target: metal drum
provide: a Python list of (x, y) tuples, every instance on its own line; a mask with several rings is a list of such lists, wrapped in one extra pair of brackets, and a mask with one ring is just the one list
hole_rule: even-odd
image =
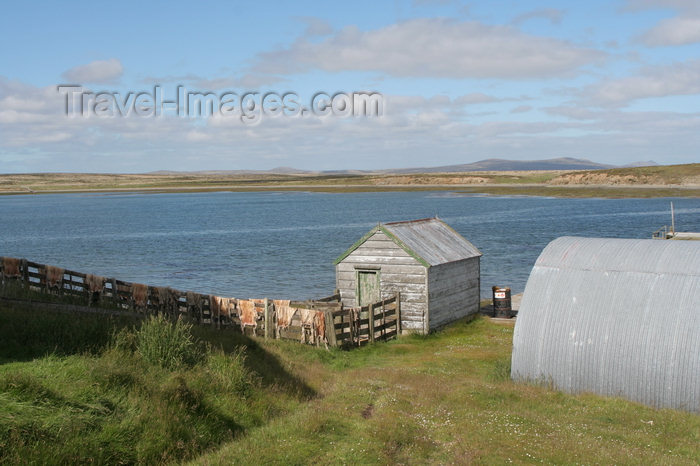
[(492, 286), (493, 298), (493, 308), (495, 317), (502, 318), (512, 318), (511, 295), (511, 289), (507, 287)]

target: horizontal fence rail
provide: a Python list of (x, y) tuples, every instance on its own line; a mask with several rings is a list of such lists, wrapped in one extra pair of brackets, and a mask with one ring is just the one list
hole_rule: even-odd
[(0, 262), (0, 288), (4, 297), (25, 300), (34, 300), (32, 296), (50, 297), (58, 307), (66, 302), (96, 308), (146, 315), (162, 314), (172, 319), (183, 319), (190, 322), (217, 328), (232, 328), (250, 336), (292, 340), (324, 347), (357, 347), (371, 342), (395, 338), (400, 332), (400, 294), (359, 308), (344, 308), (338, 293), (321, 299), (301, 301), (263, 299), (244, 299), (214, 296), (189, 291), (185, 292), (168, 287), (157, 287), (84, 273), (10, 257), (1, 257)]

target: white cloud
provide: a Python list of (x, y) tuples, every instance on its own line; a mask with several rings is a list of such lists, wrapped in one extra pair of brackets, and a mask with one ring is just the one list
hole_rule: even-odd
[(635, 100), (644, 98), (700, 94), (700, 59), (687, 62), (642, 70), (640, 75), (617, 79), (611, 79), (589, 87), (582, 92), (582, 97), (593, 104), (603, 106), (624, 106)]
[(601, 51), (579, 46), (567, 41), (526, 34), (511, 26), (488, 25), (472, 21), (465, 22), (448, 19), (415, 19), (369, 31), (362, 31), (356, 27), (347, 27), (333, 35), (318, 42), (313, 42), (300, 38), (288, 48), (260, 54), (254, 67), (255, 71), (270, 74), (304, 73), (316, 68), (330, 72), (353, 71), (381, 72), (393, 76), (408, 77), (461, 78), (495, 78), (512, 79), (553, 77), (574, 74), (583, 66), (600, 61), (606, 55)]
[(700, 2), (696, 0), (628, 0), (624, 9), (634, 11), (648, 9), (671, 9), (679, 12), (678, 16), (661, 20), (658, 24), (638, 37), (641, 42), (649, 46), (676, 46), (696, 43), (700, 43)]
[(654, 9), (662, 9), (666, 8), (671, 9), (690, 12), (696, 12), (700, 11), (700, 3), (696, 0), (627, 0), (625, 7), (625, 9), (635, 11), (633, 10)]
[(642, 41), (649, 46), (664, 46), (683, 45), (700, 42), (700, 16), (692, 17), (682, 17), (680, 16), (663, 20), (657, 25), (642, 36)]
[(543, 8), (524, 13), (517, 16), (512, 20), (512, 24), (518, 25), (532, 19), (545, 19), (554, 24), (560, 24), (563, 18), (564, 10), (553, 8)]
[(114, 57), (110, 59), (94, 61), (84, 65), (77, 66), (66, 71), (62, 74), (62, 78), (71, 83), (82, 84), (86, 83), (99, 84), (112, 84), (117, 82), (122, 75), (124, 70), (120, 61)]
[(510, 101), (519, 99), (474, 93), (455, 98), (446, 95), (424, 96), (387, 96), (389, 111), (381, 118), (266, 118), (256, 126), (245, 125), (236, 118), (191, 119), (174, 117), (150, 118), (68, 118), (63, 113), (63, 99), (54, 86), (39, 88), (0, 78), (0, 172), (68, 171), (117, 172), (142, 172), (161, 169), (196, 170), (207, 169), (268, 168), (279, 165), (318, 169), (358, 168), (382, 168), (425, 165), (425, 154), (440, 154), (440, 164), (461, 163), (491, 157), (530, 159), (569, 156), (624, 163), (653, 158), (662, 162), (696, 161), (700, 137), (700, 115), (663, 112), (645, 113), (605, 109), (596, 111), (574, 108), (544, 109), (552, 114), (572, 115), (569, 121), (513, 121), (506, 108), (484, 120), (466, 112), (468, 102)]

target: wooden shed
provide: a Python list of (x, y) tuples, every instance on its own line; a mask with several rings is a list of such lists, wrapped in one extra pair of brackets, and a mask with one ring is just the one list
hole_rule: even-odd
[(336, 267), (336, 287), (340, 293), (343, 304), (350, 307), (361, 306), (387, 298), (399, 291), (401, 295), (401, 322), (403, 331), (425, 333), (463, 317), (479, 312), (480, 290), (480, 251), (447, 224), (436, 217), (427, 219), (381, 224), (372, 229), (339, 257), (334, 263)]

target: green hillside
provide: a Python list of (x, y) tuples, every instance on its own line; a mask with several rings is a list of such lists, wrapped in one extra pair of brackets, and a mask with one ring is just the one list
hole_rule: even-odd
[(428, 337), (414, 336), (350, 351), (327, 351), (290, 342), (248, 340), (233, 332), (205, 328), (175, 329), (162, 322), (151, 322), (145, 327), (133, 320), (101, 316), (56, 314), (0, 305), (0, 463), (75, 463), (146, 464), (190, 461), (200, 464), (312, 464), (536, 463), (696, 464), (700, 459), (700, 416), (669, 410), (657, 410), (618, 399), (606, 399), (591, 395), (571, 396), (541, 387), (513, 384), (508, 377), (513, 326), (495, 324), (482, 317), (469, 323), (461, 322)]

